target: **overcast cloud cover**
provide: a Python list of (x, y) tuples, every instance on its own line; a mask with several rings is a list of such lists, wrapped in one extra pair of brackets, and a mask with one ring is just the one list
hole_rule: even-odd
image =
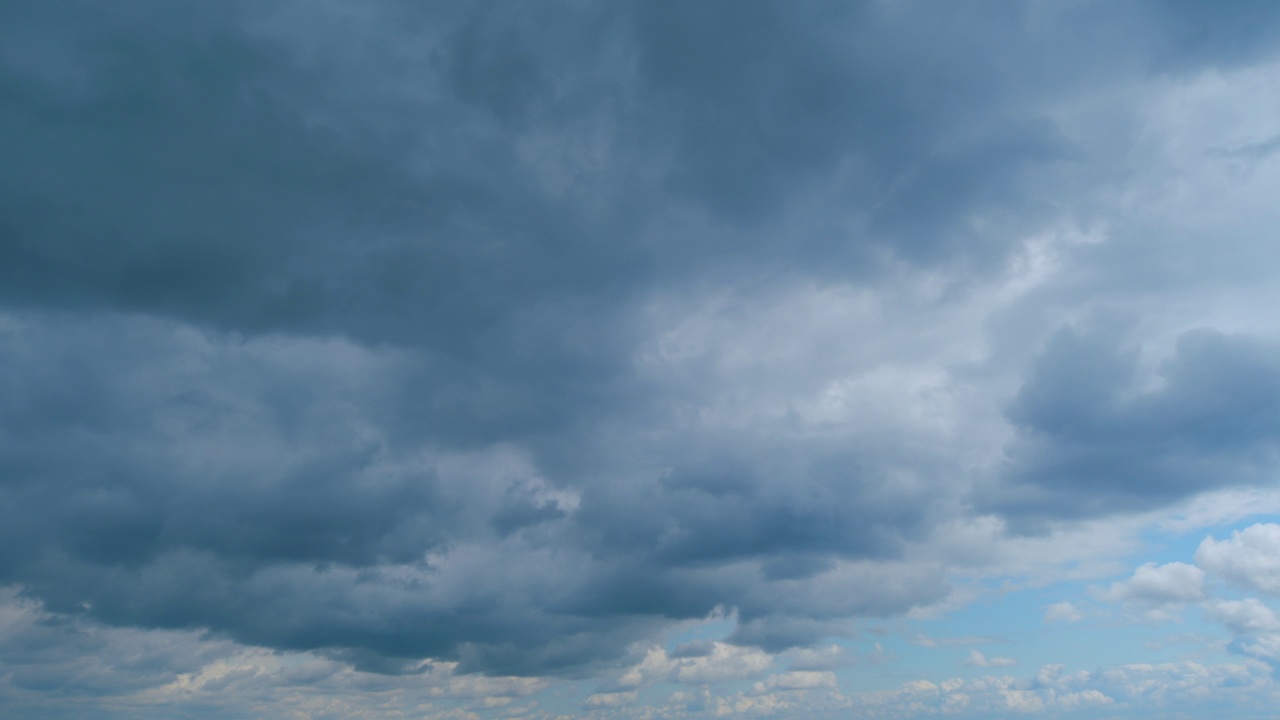
[(0, 0), (0, 713), (7, 718), (773, 718), (926, 717), (1266, 717), (1280, 701), (1280, 282), (1280, 4), (1269, 2), (655, 0), (428, 3), (397, 0)]

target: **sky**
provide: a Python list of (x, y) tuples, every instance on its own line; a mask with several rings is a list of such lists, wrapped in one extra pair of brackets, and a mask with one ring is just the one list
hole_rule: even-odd
[(1280, 688), (1280, 3), (1131, 0), (693, 0), (415, 2), (410, 0), (0, 0), (0, 714), (9, 719), (413, 718), (419, 720), (617, 720), (941, 718), (1278, 718)]

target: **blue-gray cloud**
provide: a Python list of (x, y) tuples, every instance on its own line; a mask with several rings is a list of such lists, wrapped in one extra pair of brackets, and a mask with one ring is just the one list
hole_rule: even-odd
[(1214, 487), (1269, 483), (1280, 455), (1280, 346), (1248, 336), (1231, 336), (1209, 330), (1189, 331), (1178, 339), (1174, 355), (1161, 365), (1153, 390), (1140, 387), (1138, 350), (1123, 348), (1123, 337), (1117, 330), (1085, 333), (1065, 327), (1053, 336), (1010, 408), (1010, 418), (1022, 433), (1009, 450), (1010, 459), (1003, 482), (986, 491), (985, 503), (1017, 516), (1066, 517), (1094, 516), (1151, 509)]
[[(256, 646), (324, 651), (371, 669), (400, 672), (427, 655), (485, 673), (571, 673), (621, 657), (667, 622), (736, 611), (735, 641), (776, 650), (847, 631), (849, 618), (897, 614), (946, 598), (945, 575), (907, 552), (974, 508), (1019, 522), (1149, 509), (1225, 483), (1261, 482), (1273, 452), (1276, 352), (1268, 340), (1205, 331), (1184, 336), (1154, 391), (1135, 387), (1138, 365), (1120, 337), (1065, 330), (1051, 339), (1007, 411), (1016, 433), (998, 478), (981, 485), (924, 431), (840, 425), (768, 394), (810, 382), (838, 400), (838, 363), (856, 357), (866, 374), (920, 355), (910, 318), (883, 308), (889, 342), (826, 325), (792, 344), (787, 321), (770, 321), (776, 336), (738, 348), (705, 317), (705, 307), (825, 285), (875, 293), (916, 276), (928, 313), (963, 304), (998, 282), (1029, 236), (1062, 219), (1092, 221), (1102, 212), (1091, 185), (1123, 182), (1131, 170), (1104, 151), (1133, 137), (1124, 121), (1066, 128), (1051, 111), (1091, 92), (1253, 62), (1270, 51), (1269, 13), (1178, 4), (641, 3), (433, 8), (388, 0), (349, 7), (278, 2), (79, 2), (0, 4), (0, 576), (55, 612), (123, 626), (205, 629)], [(932, 368), (946, 382), (993, 394), (965, 367)], [(730, 318), (742, 334), (766, 323), (746, 310)], [(675, 351), (670, 317), (691, 320)], [(1106, 268), (1108, 287), (1124, 283), (1125, 269)]]

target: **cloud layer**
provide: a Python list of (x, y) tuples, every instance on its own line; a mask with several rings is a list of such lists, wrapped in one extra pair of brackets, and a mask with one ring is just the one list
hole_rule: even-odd
[[(1060, 578), (1113, 557), (1145, 518), (1231, 490), (1270, 491), (1280, 448), (1280, 336), (1273, 320), (1277, 167), (1274, 76), (1280, 18), (1270, 3), (995, 3), (655, 2), (430, 8), (414, 3), (75, 1), (58, 6), (0, 1), (0, 580), (48, 618), (112, 632), (208, 633), (212, 646), (300, 654), (334, 672), (430, 675), (449, 687), (503, 678), (632, 678), (598, 685), (592, 708), (625, 706), (659, 683), (744, 682), (738, 713), (788, 693), (840, 693), (828, 666), (775, 661), (855, 634), (865, 619), (935, 616), (970, 602), (989, 578)], [(1202, 545), (1193, 565), (1152, 563), (1098, 596), (1155, 614), (1207, 601), (1206, 576), (1274, 595), (1271, 525)], [(1084, 682), (1049, 698), (1038, 685), (919, 691), (942, 703), (1106, 704), (1109, 688)], [(675, 627), (730, 616), (734, 627), (706, 644), (653, 649)], [(1218, 604), (1211, 610), (1235, 628), (1266, 625), (1254, 606)], [(1064, 599), (1049, 614), (1074, 623), (1083, 615)], [(973, 649), (972, 667), (1013, 664)]]

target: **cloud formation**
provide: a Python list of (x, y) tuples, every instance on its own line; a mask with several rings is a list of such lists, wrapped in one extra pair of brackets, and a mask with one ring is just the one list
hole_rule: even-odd
[[(1277, 217), (1273, 78), (1280, 18), (1270, 4), (1123, 3), (645, 2), (437, 7), (408, 2), (7, 2), (0, 2), (0, 582), (20, 617), (201, 647), (198, 668), (162, 651), (128, 678), (61, 657), (84, 691), (210, 686), (278, 673), (270, 652), (359, 685), (419, 675), (445, 695), (516, 706), (558, 678), (592, 683), (591, 712), (635, 704), (674, 684), (672, 707), (783, 715), (804, 695), (831, 713), (876, 700), (843, 695), (836, 677), (868, 620), (942, 616), (987, 591), (987, 579), (1064, 578), (1113, 560), (1142, 519), (1232, 489), (1271, 490), (1280, 457), (1280, 335), (1270, 314), (1280, 262), (1267, 233)], [(1275, 595), (1274, 525), (1255, 525), (1225, 540), (1205, 540), (1192, 564), (1146, 564), (1099, 596), (1154, 613), (1211, 601), (1206, 579)], [(903, 685), (882, 701), (971, 711), (1099, 708), (1118, 696), (1098, 682), (1047, 693), (1025, 681), (967, 679), (954, 688)], [(1241, 598), (1203, 606), (1261, 648), (1269, 619)], [(679, 628), (730, 617), (718, 637), (663, 645)], [(1048, 607), (1044, 620), (1083, 620), (1066, 599)], [(732, 700), (695, 687), (741, 682)], [(971, 667), (1011, 665), (973, 650)], [(15, 664), (43, 666), (36, 649)]]
[(1195, 553), (1195, 563), (1212, 574), (1247, 589), (1273, 596), (1280, 595), (1280, 526), (1272, 523), (1260, 523), (1232, 533), (1231, 537), (1221, 541), (1207, 536)]

